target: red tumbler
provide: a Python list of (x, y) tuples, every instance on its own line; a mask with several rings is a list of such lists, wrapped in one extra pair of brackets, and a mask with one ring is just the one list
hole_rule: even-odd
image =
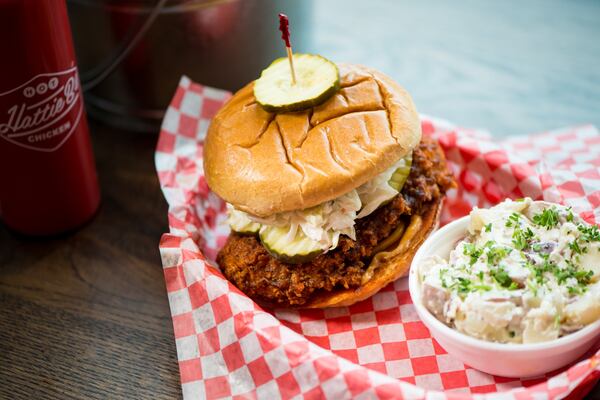
[(98, 208), (100, 197), (95, 167), (65, 1), (61, 0), (0, 0), (0, 89), (0, 215), (6, 225), (16, 231), (30, 235), (50, 235), (74, 229), (90, 219)]

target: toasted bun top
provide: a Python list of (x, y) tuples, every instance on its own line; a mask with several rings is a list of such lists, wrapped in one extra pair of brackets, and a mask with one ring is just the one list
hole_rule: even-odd
[(412, 100), (407, 92), (384, 74), (362, 66), (339, 63), (341, 89), (323, 104), (308, 110), (292, 113), (268, 113), (255, 101), (252, 82), (236, 93), (219, 111), (209, 127), (204, 148), (204, 170), (209, 187), (221, 197), (239, 209), (258, 216), (267, 216), (280, 212), (307, 208), (335, 198), (359, 186), (386, 170), (416, 147), (421, 138), (420, 122)]

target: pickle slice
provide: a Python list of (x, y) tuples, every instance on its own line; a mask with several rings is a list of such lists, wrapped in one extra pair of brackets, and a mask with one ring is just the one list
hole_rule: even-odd
[(405, 223), (401, 221), (394, 231), (386, 238), (379, 243), (377, 245), (373, 250), (372, 253), (374, 255), (380, 252), (385, 250), (395, 243), (399, 241), (403, 235), (405, 230)]
[(309, 238), (299, 229), (291, 241), (288, 235), (288, 229), (285, 227), (279, 227), (265, 226), (260, 232), (259, 236), (263, 245), (273, 256), (282, 261), (287, 263), (296, 264), (307, 262), (324, 252), (321, 245), (317, 242)]
[(295, 85), (292, 81), (289, 63), (287, 58), (280, 58), (276, 60), (262, 72), (260, 77), (254, 82), (254, 94), (257, 101), (264, 109), (270, 112), (291, 112), (306, 109), (321, 104), (330, 97), (338, 90), (340, 85), (338, 68), (334, 63), (321, 56), (309, 54), (293, 54), (295, 75), (297, 80)]
[(399, 192), (401, 191), (410, 173), (411, 168), (412, 164), (412, 152), (406, 156), (400, 161), (400, 165), (398, 167), (394, 172), (388, 182), (390, 186)]
[(261, 225), (259, 223), (255, 222), (251, 222), (251, 223), (244, 225), (240, 226), (236, 226), (230, 225), (232, 229), (233, 230), (238, 233), (247, 234), (254, 234), (258, 233), (259, 230)]
[(238, 233), (247, 234), (254, 234), (258, 233), (261, 226), (261, 224), (257, 222), (253, 221), (244, 213), (231, 207), (229, 211), (228, 220), (229, 225), (232, 230)]

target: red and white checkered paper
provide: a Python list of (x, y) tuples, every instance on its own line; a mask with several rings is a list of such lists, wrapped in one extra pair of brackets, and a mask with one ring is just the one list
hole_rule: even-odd
[[(199, 85), (183, 77), (165, 116), (156, 150), (156, 165), (162, 188), (169, 205), (170, 232), (162, 237), (160, 247), (174, 327), (184, 399), (219, 398), (299, 398), (508, 399), (558, 399), (568, 395), (576, 397), (600, 377), (600, 351), (597, 347), (583, 360), (559, 372), (534, 379), (513, 379), (491, 376), (464, 365), (438, 345), (417, 316), (409, 295), (406, 278), (396, 281), (371, 298), (350, 307), (302, 311), (262, 309), (224, 278), (213, 260), (228, 236), (224, 202), (209, 190), (203, 172), (202, 160), (203, 142), (210, 119), (231, 94)], [(525, 196), (569, 204), (590, 223), (600, 222), (600, 135), (593, 126), (583, 126), (534, 135), (496, 140), (484, 132), (459, 128), (440, 120), (422, 116), (423, 133), (438, 139), (459, 182), (459, 188), (449, 193), (443, 213), (443, 223), (464, 215), (475, 205), (482, 207), (490, 206), (507, 197), (516, 198)]]

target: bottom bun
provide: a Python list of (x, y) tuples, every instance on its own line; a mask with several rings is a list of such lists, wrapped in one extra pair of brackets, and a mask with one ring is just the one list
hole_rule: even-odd
[(387, 250), (377, 253), (373, 258), (367, 270), (373, 270), (371, 278), (359, 287), (354, 289), (335, 290), (330, 292), (323, 292), (315, 295), (310, 302), (303, 305), (298, 308), (320, 308), (348, 306), (372, 296), (387, 285), (408, 273), (413, 257), (418, 249), (432, 231), (437, 227), (442, 200), (438, 199), (421, 215), (412, 216), (409, 224), (400, 240)]

